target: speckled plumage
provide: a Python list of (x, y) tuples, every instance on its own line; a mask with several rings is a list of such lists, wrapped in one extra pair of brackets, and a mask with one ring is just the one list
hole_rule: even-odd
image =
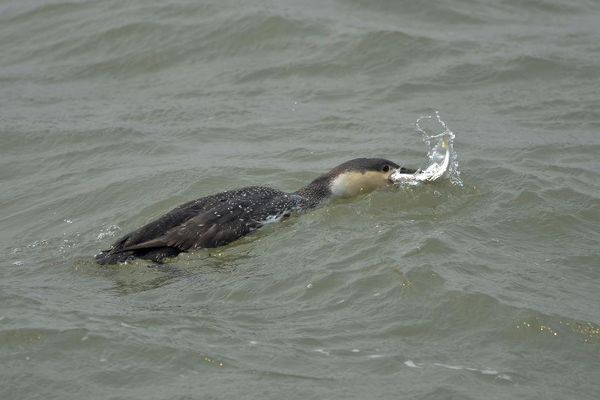
[[(342, 174), (350, 172), (360, 175), (368, 171), (379, 171), (383, 174), (388, 174), (391, 168), (400, 168), (394, 162), (381, 159), (355, 159), (339, 165), (328, 173), (319, 177), (306, 186), (293, 193), (288, 193), (267, 187), (255, 186), (223, 192), (195, 200), (181, 205), (152, 222), (122, 237), (114, 243), (112, 247), (96, 255), (96, 261), (101, 264), (113, 264), (126, 261), (133, 258), (140, 258), (161, 262), (167, 257), (171, 257), (188, 250), (200, 248), (213, 248), (228, 244), (258, 229), (267, 223), (284, 219), (297, 212), (306, 211), (317, 207), (332, 196), (330, 184), (334, 179)], [(386, 166), (385, 172), (380, 171)]]

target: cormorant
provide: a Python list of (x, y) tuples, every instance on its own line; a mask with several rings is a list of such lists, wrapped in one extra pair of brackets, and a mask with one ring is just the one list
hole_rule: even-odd
[(113, 244), (111, 248), (96, 255), (96, 261), (100, 264), (113, 264), (127, 261), (134, 258), (148, 259), (161, 264), (164, 259), (194, 249), (219, 247), (232, 242), (258, 229), (267, 223), (280, 221), (294, 214), (308, 211), (335, 197), (352, 197), (362, 193), (367, 193), (392, 183), (390, 176), (396, 171), (413, 174), (415, 170), (404, 168), (391, 161), (377, 158), (358, 158), (343, 163), (295, 192), (288, 193), (267, 187), (254, 186), (222, 192), (185, 203), (167, 213), (156, 220), (122, 237)]

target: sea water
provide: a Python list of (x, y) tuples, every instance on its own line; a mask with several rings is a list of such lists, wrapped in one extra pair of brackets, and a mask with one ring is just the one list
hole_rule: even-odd
[[(596, 400), (600, 391), (598, 362), (600, 351), (600, 96), (600, 2), (593, 0), (453, 0), (421, 2), (400, 0), (172, 0), (0, 1), (0, 399), (25, 399), (563, 399)], [(455, 132), (446, 173), (433, 182), (378, 191), (351, 201), (336, 201), (299, 218), (294, 217), (226, 247), (182, 254), (157, 269), (142, 261), (119, 266), (97, 266), (92, 257), (118, 238), (185, 202), (225, 190), (260, 184), (293, 192), (340, 163), (358, 157), (380, 157), (422, 171), (439, 158), (426, 156), (446, 129)], [(433, 143), (424, 143), (414, 121), (418, 122)]]

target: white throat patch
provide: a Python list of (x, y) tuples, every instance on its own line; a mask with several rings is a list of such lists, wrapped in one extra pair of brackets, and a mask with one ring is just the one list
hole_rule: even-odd
[(333, 195), (337, 197), (351, 197), (370, 192), (380, 187), (385, 186), (389, 183), (387, 173), (372, 171), (367, 171), (363, 173), (352, 171), (350, 172), (345, 172), (336, 177), (330, 184), (330, 189)]

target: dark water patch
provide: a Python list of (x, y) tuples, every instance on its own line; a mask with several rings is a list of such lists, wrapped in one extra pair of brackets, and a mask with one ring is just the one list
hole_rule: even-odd
[(588, 247), (590, 248), (580, 250), (579, 254), (570, 254), (562, 255), (556, 254), (548, 260), (554, 265), (561, 265), (565, 270), (569, 270), (570, 278), (575, 279), (588, 280), (592, 282), (599, 277), (600, 273), (595, 267), (595, 266), (600, 258), (600, 253), (592, 248), (594, 247)]
[(149, 74), (154, 73), (175, 64), (180, 54), (176, 49), (172, 49), (160, 54), (156, 54), (152, 52), (148, 52), (144, 54), (130, 55), (125, 55), (121, 57), (112, 56), (110, 60), (97, 61), (84, 66), (73, 68), (68, 74), (68, 76), (62, 76), (61, 79), (88, 79), (100, 77), (119, 78), (132, 78), (142, 74)]
[(267, 79), (283, 79), (296, 76), (303, 77), (318, 75), (321, 77), (333, 77), (345, 70), (345, 65), (326, 62), (325, 63), (313, 64), (309, 62), (297, 63), (299, 62), (287, 64), (284, 61), (284, 64), (248, 73), (244, 72), (238, 79), (238, 83), (245, 83), (255, 81), (261, 81)]
[(408, 1), (391, 1), (387, 0), (372, 2), (361, 0), (352, 0), (350, 3), (364, 10), (374, 11), (385, 14), (394, 15), (409, 16), (423, 21), (438, 22), (442, 21), (451, 24), (455, 23), (464, 24), (474, 24), (479, 23), (483, 20), (470, 11), (472, 4), (450, 4), (446, 2), (425, 6)]
[(467, 335), (479, 335), (476, 328), (481, 327), (487, 319), (494, 319), (500, 317), (501, 304), (495, 299), (490, 296), (479, 293), (475, 293), (471, 294), (459, 292), (448, 292), (440, 299), (440, 303), (431, 311), (433, 314), (432, 319), (436, 321), (435, 328), (438, 334), (449, 334), (452, 329), (457, 329)]
[(251, 72), (245, 72), (238, 77), (238, 82), (245, 83), (270, 79), (283, 79), (294, 77), (318, 76), (330, 79), (334, 78), (340, 74), (365, 74), (373, 77), (377, 77), (384, 73), (397, 75), (400, 71), (418, 63), (427, 61), (430, 57), (442, 54), (457, 56), (460, 54), (460, 46), (427, 37), (396, 30), (366, 32), (338, 35), (312, 51), (297, 58), (277, 62), (275, 66)]
[(381, 91), (382, 102), (395, 102), (405, 100), (411, 98), (416, 93), (433, 93), (437, 95), (441, 92), (454, 90), (453, 86), (438, 82), (432, 82), (424, 78), (419, 77), (417, 78), (412, 78), (410, 82), (404, 82), (399, 84), (395, 84)]
[[(574, 14), (585, 13), (596, 5), (592, 2), (587, 0), (582, 2), (572, 3), (567, 3), (555, 0), (548, 1), (538, 0), (534, 0), (527, 3), (527, 8), (528, 13), (542, 17), (541, 13), (545, 16), (568, 14)], [(499, 3), (503, 6), (507, 6), (511, 8), (513, 13), (518, 13), (522, 4), (514, 0), (503, 0)]]
[(185, 31), (181, 28), (177, 28), (160, 22), (140, 22), (135, 21), (98, 32), (93, 32), (86, 36), (80, 37), (74, 42), (70, 36), (62, 42), (49, 46), (44, 50), (56, 57), (55, 61), (73, 58), (105, 58), (117, 55), (123, 55), (134, 54), (144, 50), (150, 50), (154, 47), (170, 47), (176, 45), (178, 36)]
[[(512, 58), (500, 57), (484, 58), (485, 62), (465, 62), (455, 65), (450, 65), (443, 69), (433, 81), (439, 85), (451, 85), (454, 89), (458, 86), (469, 87), (485, 84), (501, 84), (507, 82), (513, 82), (521, 80), (549, 80), (572, 79), (577, 72), (567, 62), (556, 59), (530, 56), (517, 56)], [(584, 68), (580, 73), (588, 75)]]
[(320, 24), (316, 24), (279, 15), (248, 15), (221, 24), (205, 36), (203, 45), (218, 51), (220, 55), (234, 53), (263, 51), (284, 50), (287, 46), (298, 43), (298, 37), (306, 38), (324, 36), (328, 33), (326, 28)]
[[(170, 265), (154, 265), (146, 263), (135, 262), (124, 265), (120, 265), (115, 268), (98, 267), (95, 263), (90, 267), (100, 269), (102, 276), (107, 279), (113, 282), (113, 286), (110, 291), (120, 296), (124, 296), (149, 290), (154, 290), (184, 278), (187, 274), (186, 270)], [(90, 259), (88, 262), (94, 262)]]
[(557, 58), (529, 56), (521, 56), (514, 59), (504, 62), (505, 67), (503, 72), (498, 77), (500, 81), (513, 81), (517, 79), (533, 79), (538, 80), (576, 78), (579, 76), (588, 77), (590, 72), (597, 72), (596, 66), (583, 66), (579, 65), (574, 67), (566, 60), (562, 60)]
[(497, 78), (497, 71), (489, 68), (487, 64), (465, 63), (459, 64), (461, 65), (450, 66), (444, 70), (437, 80), (444, 83), (444, 85), (480, 85), (484, 83), (494, 82)]
[(396, 74), (400, 70), (429, 61), (431, 57), (443, 55), (450, 57), (454, 57), (462, 55), (460, 43), (449, 42), (413, 33), (409, 33), (399, 30), (382, 31), (363, 32), (359, 37), (344, 37), (340, 38), (346, 45), (335, 53), (336, 59), (340, 59), (350, 64), (362, 66), (360, 72), (373, 76), (377, 76), (383, 73), (391, 73)]
[[(11, 10), (10, 7), (4, 8), (0, 14), (0, 21), (9, 23), (24, 22), (29, 22), (31, 18), (48, 18), (59, 17), (66, 12), (71, 12), (74, 10), (83, 9), (87, 7), (89, 2), (83, 1), (68, 2), (59, 0), (42, 4), (38, 1), (22, 2), (18, 6)], [(24, 10), (22, 5), (27, 3), (29, 3)]]
[(513, 156), (516, 161), (523, 161), (529, 159), (544, 161), (550, 166), (556, 166), (558, 161), (559, 162), (564, 159), (569, 162), (574, 162), (573, 158), (577, 158), (583, 161), (589, 152), (593, 153), (600, 150), (600, 145), (594, 143), (578, 144), (573, 143), (565, 146), (564, 145), (559, 147), (550, 145), (538, 146), (534, 148), (527, 148), (520, 150)]
[(208, 21), (204, 24), (191, 23), (184, 25), (174, 25), (164, 21), (142, 22), (131, 16), (127, 23), (106, 28), (96, 27), (97, 20), (90, 24), (81, 23), (81, 34), (75, 37), (66, 32), (62, 34), (64, 38), (53, 43), (43, 42), (36, 43), (37, 49), (23, 53), (15, 62), (23, 62), (35, 60), (47, 60), (64, 64), (78, 64), (76, 68), (70, 67), (68, 73), (62, 76), (62, 80), (75, 78), (80, 79), (98, 78), (104, 76), (116, 78), (134, 77), (157, 72), (175, 65), (187, 62), (207, 62), (207, 55), (212, 61), (216, 57), (243, 54), (249, 52), (279, 50), (289, 45), (285, 37), (292, 39), (301, 36), (320, 34), (318, 25), (309, 25), (280, 16), (269, 16), (257, 15), (243, 17), (224, 22), (215, 26)]

